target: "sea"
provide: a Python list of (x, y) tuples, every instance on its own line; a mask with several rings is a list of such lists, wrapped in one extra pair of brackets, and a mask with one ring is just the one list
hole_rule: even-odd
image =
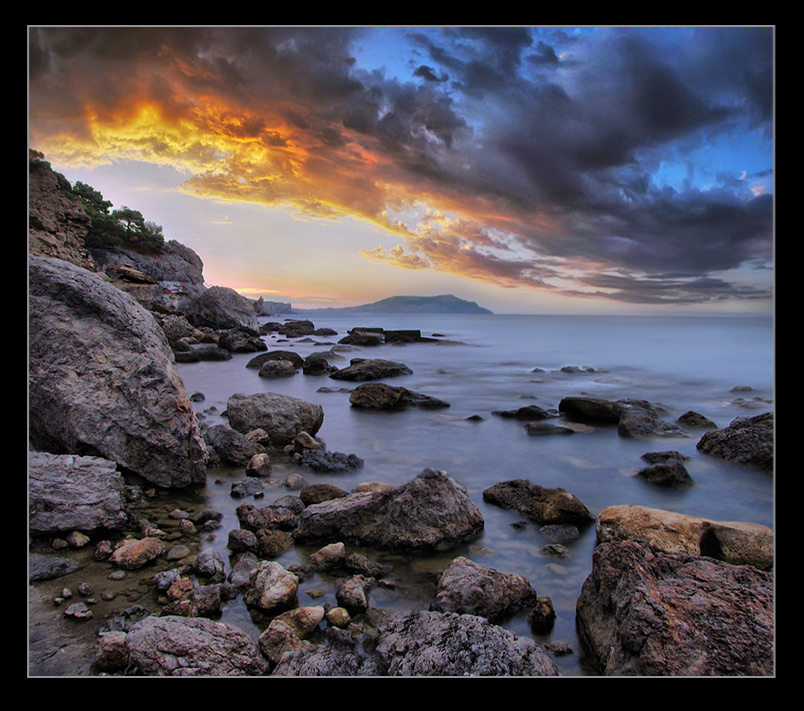
[[(275, 333), (262, 336), (269, 350), (294, 350), (302, 356), (335, 348), (338, 359), (330, 362), (341, 369), (353, 358), (381, 358), (405, 363), (413, 373), (384, 381), (444, 400), (451, 406), (441, 410), (367, 411), (350, 407), (348, 389), (358, 384), (299, 373), (291, 378), (265, 379), (246, 365), (256, 354), (234, 354), (230, 361), (177, 364), (188, 393), (204, 396), (193, 404), (199, 419), (208, 425), (225, 423), (226, 402), (233, 393), (277, 392), (322, 405), (324, 423), (317, 435), (330, 451), (356, 454), (365, 464), (354, 472), (324, 475), (300, 469), (287, 460), (274, 463), (274, 477), (300, 472), (309, 483), (328, 482), (348, 491), (366, 480), (402, 485), (430, 466), (444, 471), (464, 485), (485, 519), (483, 535), (457, 548), (431, 555), (350, 548), (384, 564), (388, 584), (371, 588), (370, 605), (384, 610), (427, 609), (434, 596), (439, 573), (460, 554), (483, 566), (525, 576), (539, 595), (551, 598), (557, 617), (550, 633), (534, 634), (524, 611), (499, 623), (542, 644), (564, 643), (571, 653), (552, 655), (562, 676), (583, 676), (591, 673), (575, 628), (575, 606), (583, 584), (590, 573), (596, 540), (593, 524), (581, 529), (576, 539), (563, 543), (567, 554), (559, 558), (544, 549), (556, 540), (540, 524), (483, 500), (483, 491), (495, 483), (522, 478), (544, 487), (562, 487), (579, 498), (594, 516), (608, 506), (622, 504), (642, 505), (721, 521), (746, 521), (774, 527), (775, 491), (773, 474), (699, 453), (696, 446), (703, 432), (687, 429), (684, 436), (637, 439), (620, 437), (615, 426), (582, 426), (572, 435), (528, 436), (522, 422), (492, 414), (530, 404), (554, 411), (563, 397), (582, 395), (613, 400), (629, 398), (647, 400), (660, 407), (669, 422), (692, 409), (724, 428), (735, 419), (774, 410), (774, 331), (772, 318), (740, 316), (623, 316), (452, 314), (366, 314), (320, 311), (260, 320), (307, 319), (337, 331), (337, 336), (288, 339)], [(635, 476), (646, 464), (643, 454), (673, 449), (690, 458), (686, 465), (694, 484), (676, 489), (658, 486)], [(235, 509), (243, 500), (231, 497), (231, 484), (244, 478), (244, 469), (229, 467), (211, 471), (201, 493), (204, 505), (224, 513), (223, 530), (238, 527)], [(351, 328), (415, 329), (437, 341), (364, 347), (338, 345)], [(322, 573), (303, 580), (298, 598), (301, 605), (334, 604), (334, 578)], [(221, 620), (237, 625), (256, 638), (267, 623), (237, 600), (227, 604)], [(303, 564), (316, 547), (295, 547), (276, 559), (285, 566)], [(264, 497), (253, 502), (260, 507), (294, 491), (280, 486), (266, 489)], [(229, 562), (226, 534), (206, 538), (200, 545), (217, 549)]]

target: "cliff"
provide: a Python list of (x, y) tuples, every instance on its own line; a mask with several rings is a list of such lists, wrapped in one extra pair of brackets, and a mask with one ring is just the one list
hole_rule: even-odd
[(166, 241), (159, 239), (158, 247), (133, 243), (107, 246), (92, 239), (93, 216), (64, 176), (54, 171), (41, 155), (32, 150), (29, 165), (29, 255), (57, 258), (96, 273), (102, 273), (106, 279), (151, 310), (161, 307), (182, 310), (204, 292), (203, 262), (194, 251), (174, 240)]

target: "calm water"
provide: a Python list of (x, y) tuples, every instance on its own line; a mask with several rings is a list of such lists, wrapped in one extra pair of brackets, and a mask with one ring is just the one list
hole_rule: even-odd
[[(319, 388), (355, 387), (350, 383), (300, 374), (288, 379), (266, 380), (245, 365), (254, 354), (237, 354), (228, 362), (185, 364), (177, 366), (189, 393), (202, 392), (206, 399), (194, 407), (208, 424), (218, 424), (230, 394), (272, 391), (322, 404), (326, 417), (318, 435), (330, 450), (358, 454), (366, 465), (354, 474), (328, 476), (302, 472), (309, 483), (326, 481), (348, 490), (361, 481), (378, 480), (397, 485), (412, 479), (426, 467), (442, 469), (464, 484), (486, 520), (483, 536), (460, 549), (433, 556), (410, 557), (373, 551), (363, 551), (386, 565), (397, 589), (371, 591), (371, 603), (380, 608), (426, 608), (433, 597), (436, 576), (455, 555), (463, 554), (490, 568), (525, 575), (539, 594), (551, 597), (558, 616), (553, 631), (537, 641), (566, 640), (576, 653), (555, 659), (563, 675), (583, 675), (573, 611), (582, 583), (590, 572), (595, 530), (592, 525), (569, 547), (569, 556), (555, 559), (541, 552), (549, 541), (532, 521), (520, 528), (521, 516), (483, 502), (482, 490), (497, 482), (521, 477), (546, 487), (563, 487), (579, 497), (594, 515), (614, 504), (639, 504), (719, 520), (740, 520), (774, 525), (773, 477), (747, 467), (732, 466), (696, 452), (700, 431), (686, 438), (626, 439), (607, 426), (566, 436), (528, 437), (521, 423), (491, 415), (492, 410), (517, 408), (530, 402), (552, 410), (564, 396), (584, 394), (607, 399), (640, 398), (666, 407), (670, 421), (693, 409), (724, 427), (735, 417), (759, 414), (773, 409), (773, 335), (771, 319), (714, 317), (677, 318), (466, 315), (359, 316), (309, 314), (317, 327), (333, 327), (339, 335), (307, 342), (265, 336), (269, 349), (292, 349), (303, 355), (328, 349), (352, 327), (416, 328), (424, 335), (439, 334), (452, 343), (389, 345), (343, 352), (344, 360), (332, 363), (343, 368), (351, 357), (378, 357), (404, 362), (414, 373), (386, 381), (448, 401), (451, 408), (431, 412), (413, 409), (392, 414), (351, 409), (346, 392), (319, 392)], [(691, 457), (687, 468), (696, 484), (681, 491), (666, 490), (635, 478), (645, 452), (675, 449)], [(225, 527), (238, 527), (234, 510), (240, 501), (229, 496), (230, 482), (243, 477), (243, 470), (231, 469), (211, 473), (203, 495), (211, 507), (225, 512)], [(332, 581), (315, 577), (301, 585), (300, 605), (334, 602)], [(223, 618), (257, 635), (260, 628), (238, 602), (229, 606)], [(522, 635), (533, 636), (523, 613), (504, 623)], [(296, 548), (277, 559), (285, 565), (303, 561), (311, 550)], [(202, 544), (217, 548), (227, 560), (226, 535)], [(595, 373), (564, 373), (562, 366), (594, 367)], [(281, 488), (268, 491), (260, 506), (288, 492)], [(277, 465), (277, 477), (295, 469)], [(323, 597), (313, 598), (308, 592), (327, 589)], [(482, 416), (482, 421), (467, 421), (472, 414)], [(752, 390), (731, 392), (738, 385)]]

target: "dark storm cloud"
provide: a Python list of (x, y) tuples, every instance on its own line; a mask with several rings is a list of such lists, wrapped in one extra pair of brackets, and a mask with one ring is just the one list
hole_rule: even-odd
[[(408, 67), (416, 67), (410, 81), (357, 65), (352, 43), (371, 28), (250, 27), (242, 28), (50, 28), (30, 31), (31, 92), (38, 110), (55, 116), (80, 112), (87, 95), (112, 108), (136, 90), (160, 97), (178, 113), (191, 111), (191, 94), (213, 93), (256, 112), (229, 130), (281, 147), (294, 145), (287, 136), (262, 123), (261, 106), (308, 136), (318, 170), (347, 174), (346, 149), (383, 154), (369, 173), (353, 176), (354, 183), (372, 194), (373, 211), (383, 211), (380, 185), (443, 196), (445, 207), (486, 213), (485, 235), (510, 232), (498, 250), (516, 245), (520, 263), (474, 249), (452, 250), (455, 245), (471, 246), (466, 235), (444, 235), (439, 243), (411, 240), (408, 264), (438, 266), (461, 257), (465, 273), (516, 274), (520, 283), (546, 256), (598, 265), (599, 275), (619, 271), (617, 281), (604, 284), (619, 300), (721, 298), (730, 287), (710, 274), (771, 258), (773, 214), (772, 196), (754, 196), (745, 177), (720, 171), (717, 188), (661, 187), (653, 180), (654, 170), (671, 155), (676, 161), (729, 132), (759, 128), (770, 135), (773, 115), (773, 34), (771, 28), (525, 28), (519, 27), (399, 28), (416, 47)], [(604, 289), (603, 277), (586, 276), (585, 286)], [(688, 275), (681, 281), (652, 275), (670, 272)], [(752, 298), (754, 293), (734, 287), (737, 297)], [(188, 96), (175, 91), (179, 80)]]

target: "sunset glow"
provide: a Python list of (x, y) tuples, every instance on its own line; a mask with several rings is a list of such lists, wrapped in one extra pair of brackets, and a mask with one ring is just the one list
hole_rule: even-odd
[[(386, 28), (376, 46), (374, 28), (123, 28), (47, 28), (30, 29), (29, 143), (71, 181), (87, 181), (115, 203), (136, 208), (202, 257), (208, 281), (277, 300), (326, 299), (345, 305), (375, 301), (397, 293), (455, 293), (503, 312), (654, 308), (751, 311), (770, 309), (773, 275), (772, 28), (700, 28), (680, 34), (669, 28)], [(737, 81), (736, 57), (745, 62), (748, 81)]]

